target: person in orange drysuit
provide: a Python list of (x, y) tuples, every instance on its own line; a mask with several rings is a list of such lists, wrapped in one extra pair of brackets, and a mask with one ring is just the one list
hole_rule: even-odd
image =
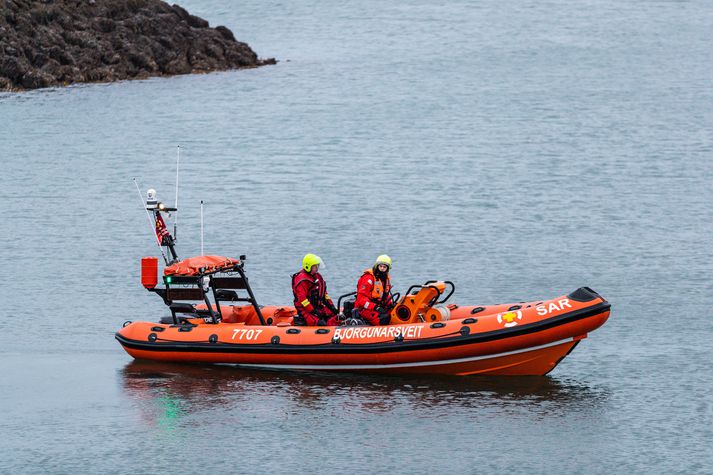
[(355, 303), (355, 307), (358, 311), (360, 317), (371, 325), (387, 325), (390, 320), (390, 311), (393, 307), (393, 301), (391, 291), (391, 283), (389, 274), (392, 264), (392, 259), (387, 255), (382, 255), (377, 258), (373, 267), (364, 271), (357, 285), (357, 297)]
[(292, 288), (294, 296), (294, 304), (298, 314), (295, 320), (295, 325), (322, 326), (333, 326), (338, 324), (337, 317), (338, 311), (327, 292), (325, 280), (318, 271), (322, 260), (314, 254), (306, 254), (303, 259), (303, 268), (297, 273), (292, 276)]

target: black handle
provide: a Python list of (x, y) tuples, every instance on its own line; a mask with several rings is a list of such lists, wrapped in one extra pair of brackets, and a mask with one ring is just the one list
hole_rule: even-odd
[(342, 300), (346, 298), (357, 294), (356, 290), (355, 292), (350, 293), (342, 295), (338, 298), (337, 310), (342, 312), (342, 308), (341, 304)]
[(434, 305), (439, 304), (445, 303), (453, 294), (455, 290), (455, 286), (453, 282), (451, 281), (444, 281), (445, 285), (450, 285), (451, 289), (449, 293), (441, 300), (434, 303)]

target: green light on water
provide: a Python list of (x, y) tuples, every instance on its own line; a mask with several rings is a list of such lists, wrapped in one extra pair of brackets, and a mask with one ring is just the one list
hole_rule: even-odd
[(156, 400), (159, 410), (157, 422), (157, 426), (168, 432), (173, 432), (179, 424), (183, 412), (180, 406), (180, 401), (169, 395), (164, 395)]
[(158, 400), (163, 406), (163, 411), (164, 409), (162, 420), (167, 423), (176, 419), (178, 419), (182, 412), (178, 403), (176, 400), (169, 397), (165, 397)]

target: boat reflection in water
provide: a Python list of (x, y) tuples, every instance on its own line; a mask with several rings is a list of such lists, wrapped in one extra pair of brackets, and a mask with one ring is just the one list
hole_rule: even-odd
[(282, 372), (215, 365), (192, 365), (142, 361), (135, 361), (128, 364), (120, 371), (124, 392), (142, 408), (142, 415), (152, 423), (169, 428), (183, 419), (200, 420), (200, 414), (220, 410), (224, 417), (240, 419), (253, 418), (261, 421), (302, 416), (317, 410), (321, 415), (371, 413), (386, 415), (393, 412), (408, 417), (410, 411), (418, 419), (452, 417), (485, 417), (524, 412), (531, 416), (543, 417), (571, 411), (597, 412), (608, 396), (606, 391), (568, 380), (563, 381), (547, 376), (515, 377), (412, 377), (338, 373)]

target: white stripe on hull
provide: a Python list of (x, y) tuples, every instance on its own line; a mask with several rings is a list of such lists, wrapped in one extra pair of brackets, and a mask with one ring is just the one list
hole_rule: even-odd
[(402, 368), (432, 366), (448, 365), (496, 358), (534, 351), (559, 345), (576, 341), (574, 337), (538, 346), (496, 354), (470, 357), (449, 360), (427, 361), (422, 361), (406, 363), (382, 364), (351, 365), (347, 364), (341, 365), (303, 365), (281, 364), (246, 364), (236, 363), (240, 366), (249, 367), (279, 369), (310, 370), (360, 370)]

